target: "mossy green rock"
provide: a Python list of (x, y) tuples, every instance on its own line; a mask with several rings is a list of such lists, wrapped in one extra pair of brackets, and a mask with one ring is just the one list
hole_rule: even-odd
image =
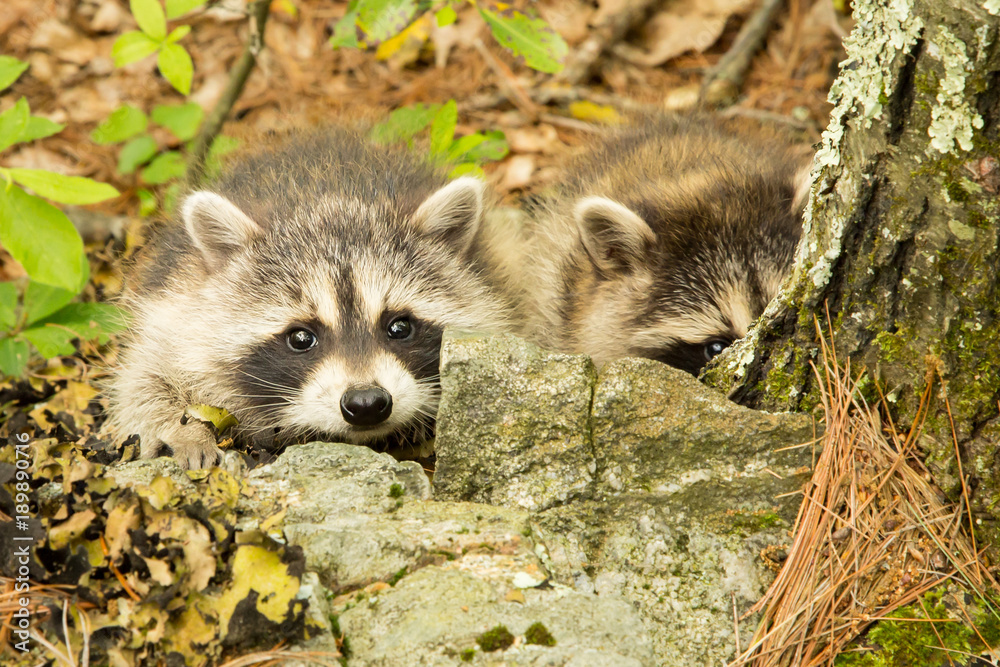
[[(653, 654), (645, 627), (635, 610), (623, 599), (585, 594), (561, 586), (523, 589), (523, 601), (505, 601), (505, 589), (462, 570), (433, 566), (405, 578), (394, 587), (367, 598), (339, 615), (340, 627), (350, 639), (352, 652), (348, 664), (384, 667), (404, 665), (461, 665), (463, 653), (474, 648), (471, 665), (570, 665), (582, 667), (638, 667), (659, 665)], [(518, 639), (510, 648), (488, 652), (481, 650), (476, 639), (501, 624)], [(541, 621), (556, 640), (555, 646), (528, 644), (523, 639), (530, 626)]]
[(596, 372), (588, 356), (547, 353), (513, 336), (487, 337), (448, 330), (443, 337), (441, 368), (442, 398), (437, 422), (435, 496), (442, 499), (465, 500), (518, 507), (536, 511), (589, 495), (592, 489), (594, 465), (589, 418)]
[(603, 494), (634, 490), (677, 491), (689, 484), (713, 479), (721, 482), (737, 478), (786, 476), (810, 462), (812, 451), (809, 447), (789, 448), (810, 441), (815, 433), (812, 421), (807, 415), (772, 414), (748, 409), (730, 402), (686, 373), (654, 361), (643, 359), (622, 359), (608, 365), (602, 370), (596, 386), (593, 407), (593, 438), (600, 490)]

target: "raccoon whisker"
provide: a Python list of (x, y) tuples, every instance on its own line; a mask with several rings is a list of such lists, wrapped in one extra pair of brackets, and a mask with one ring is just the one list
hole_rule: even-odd
[(233, 397), (256, 399), (276, 399), (281, 402), (290, 404), (295, 402), (290, 397), (272, 394), (232, 394)]
[(294, 387), (273, 382), (259, 377), (243, 369), (238, 369), (240, 373), (244, 374), (254, 380), (256, 385), (257, 384), (263, 387), (270, 387), (281, 390), (292, 391), (297, 391)]

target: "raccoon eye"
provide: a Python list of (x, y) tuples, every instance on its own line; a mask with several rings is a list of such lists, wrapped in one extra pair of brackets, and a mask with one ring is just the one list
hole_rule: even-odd
[(709, 361), (723, 352), (730, 344), (728, 341), (720, 340), (713, 340), (705, 344), (704, 349), (704, 354), (706, 361)]
[(286, 334), (286, 341), (290, 349), (296, 352), (304, 352), (310, 349), (316, 345), (318, 341), (316, 335), (307, 329), (298, 328), (290, 331)]
[(400, 317), (391, 321), (387, 328), (387, 334), (390, 339), (402, 340), (410, 338), (413, 333), (413, 327), (408, 317)]

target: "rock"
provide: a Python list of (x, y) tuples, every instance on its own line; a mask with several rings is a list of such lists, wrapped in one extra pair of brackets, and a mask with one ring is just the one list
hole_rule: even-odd
[(812, 448), (785, 449), (809, 441), (814, 437), (814, 426), (810, 416), (798, 414), (770, 414), (745, 408), (729, 401), (688, 374), (654, 361), (643, 359), (621, 359), (603, 368), (596, 386), (593, 407), (593, 434), (600, 492), (613, 494), (626, 490), (651, 490), (674, 493), (691, 484), (713, 480), (727, 481), (737, 478), (786, 476), (811, 462)]
[(441, 499), (470, 500), (537, 511), (591, 494), (594, 464), (589, 418), (596, 372), (587, 356), (547, 353), (509, 334), (492, 338), (448, 330), (443, 338), (441, 363), (442, 397), (437, 421), (435, 495)]
[(150, 486), (159, 478), (167, 478), (173, 482), (177, 491), (182, 494), (194, 493), (197, 488), (174, 458), (164, 457), (153, 459), (136, 460), (124, 463), (115, 463), (106, 468), (106, 474), (114, 479), (116, 484), (123, 487)]
[[(659, 665), (720, 664), (734, 655), (733, 604), (741, 615), (759, 599), (773, 578), (773, 563), (761, 555), (786, 545), (813, 453), (805, 444), (815, 436), (809, 416), (757, 412), (735, 405), (683, 372), (649, 360), (625, 359), (607, 365), (596, 379), (587, 358), (543, 352), (511, 336), (486, 338), (446, 332), (442, 356), (442, 402), (439, 414), (438, 465), (434, 480), (435, 494), (531, 509), (532, 538), (541, 561), (556, 583), (574, 587), (581, 594), (625, 599), (640, 612)], [(745, 646), (755, 626), (752, 617), (740, 623)], [(558, 386), (567, 398), (553, 401), (548, 391)], [(531, 447), (531, 433), (541, 434), (536, 448)]]
[[(583, 594), (562, 586), (523, 590), (524, 602), (505, 602), (503, 590), (468, 572), (451, 567), (427, 567), (343, 612), (338, 620), (351, 645), (351, 664), (371, 666), (422, 665), (459, 665), (466, 661), (480, 665), (556, 665), (630, 667), (656, 664), (644, 625), (630, 605), (620, 598)], [(511, 648), (487, 652), (475, 640), (500, 624), (515, 636)], [(542, 623), (555, 640), (555, 646), (527, 645), (523, 635), (533, 623)]]

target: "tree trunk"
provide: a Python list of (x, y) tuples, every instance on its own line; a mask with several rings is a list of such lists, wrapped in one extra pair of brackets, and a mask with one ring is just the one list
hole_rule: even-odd
[(963, 493), (949, 413), (953, 419), (963, 470), (982, 537), (1000, 545), (1000, 276), (1000, 164), (1000, 0), (861, 0), (853, 3), (857, 26), (846, 44), (848, 57), (829, 95), (836, 105), (814, 162), (812, 192), (805, 218), (805, 231), (793, 274), (749, 337), (729, 350), (707, 373), (706, 380), (743, 404), (770, 409), (808, 410), (817, 403), (817, 387), (810, 363), (818, 353), (816, 318), (824, 332), (830, 332), (840, 360), (849, 359), (855, 371), (864, 368), (888, 395), (898, 425), (913, 425), (923, 391), (933, 382), (932, 400), (920, 442), (938, 484), (955, 498)]

